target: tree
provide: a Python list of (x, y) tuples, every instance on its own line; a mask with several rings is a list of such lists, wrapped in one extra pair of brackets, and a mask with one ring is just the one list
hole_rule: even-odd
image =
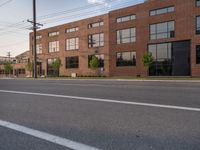
[(152, 53), (148, 52), (146, 52), (143, 56), (142, 58), (142, 62), (147, 71), (149, 71), (149, 69), (151, 65), (153, 62), (153, 58)]
[(89, 63), (90, 68), (94, 70), (96, 70), (99, 66), (99, 62), (98, 58), (94, 55), (93, 55)]
[(12, 63), (5, 63), (4, 65), (4, 69), (6, 74), (9, 74), (10, 77), (11, 72), (13, 69), (12, 65), (10, 64)]
[(51, 65), (52, 69), (53, 69), (56, 76), (59, 76), (59, 70), (62, 65), (61, 62), (60, 58), (56, 58), (55, 62), (54, 60), (53, 63)]
[(33, 67), (33, 63), (29, 62), (26, 64), (26, 68), (30, 73), (30, 75), (32, 75)]

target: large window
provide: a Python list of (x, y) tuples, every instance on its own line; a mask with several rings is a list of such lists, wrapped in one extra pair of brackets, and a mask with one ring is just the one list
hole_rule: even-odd
[(54, 52), (58, 52), (59, 50), (59, 41), (52, 41), (54, 42), (49, 42), (49, 51), (50, 53)]
[(150, 12), (150, 16), (160, 15), (163, 14), (171, 12), (174, 12), (175, 11), (175, 7), (173, 6), (169, 6), (171, 7), (160, 8), (162, 9), (151, 10)]
[(65, 33), (66, 31), (66, 33), (75, 32), (79, 30), (79, 28), (77, 27), (73, 27), (75, 28), (70, 28), (66, 29)]
[(170, 59), (171, 59), (171, 55), (172, 55), (171, 53), (172, 49), (171, 51), (172, 44), (170, 43), (164, 43), (162, 44), (157, 44), (149, 45), (149, 52), (153, 54), (152, 55), (154, 59), (154, 60), (159, 61), (164, 61)]
[(66, 39), (66, 50), (75, 50), (79, 49), (79, 38), (73, 38), (69, 39)]
[[(98, 58), (99, 62), (99, 66), (97, 67), (102, 68), (104, 67), (104, 55), (102, 54), (98, 54), (100, 55), (94, 55)], [(93, 55), (89, 55), (88, 58), (88, 66), (90, 69), (90, 65), (89, 64), (92, 58), (92, 56), (95, 56)]]
[(117, 67), (126, 66), (136, 66), (136, 52), (119, 52), (121, 53), (117, 53), (117, 57), (116, 64)]
[(78, 56), (75, 56), (71, 57), (66, 57), (66, 68), (79, 68), (79, 57)]
[(135, 42), (136, 40), (136, 29), (134, 28), (127, 28), (129, 29), (118, 30), (117, 33), (117, 44), (128, 43)]
[(104, 22), (102, 21), (100, 22), (92, 23), (88, 24), (88, 28), (91, 29), (89, 28), (94, 28), (99, 27), (104, 25)]
[(60, 34), (59, 33), (57, 30), (56, 32), (52, 32), (48, 33), (49, 37), (55, 36)]
[(132, 20), (135, 20), (136, 19), (136, 15), (128, 15), (130, 16), (125, 16), (117, 18), (117, 23), (124, 22)]
[(37, 54), (41, 54), (42, 52), (42, 44), (37, 44), (36, 46), (36, 50)]
[(52, 59), (47, 59), (47, 75), (50, 76), (56, 76), (58, 74), (59, 70), (55, 70), (52, 65), (56, 60), (56, 58), (50, 58)]
[(200, 0), (196, 0), (196, 6), (199, 7), (200, 5)]
[(200, 16), (197, 16), (196, 19), (196, 34), (200, 34)]
[(104, 46), (104, 33), (99, 33), (97, 34), (93, 34), (88, 36), (88, 44), (89, 48), (93, 47), (97, 47)]
[(167, 22), (155, 24), (150, 25), (150, 39), (152, 40), (156, 39), (171, 38), (175, 37), (175, 23), (174, 21), (170, 21), (168, 22)]
[(172, 71), (172, 60), (171, 62), (172, 56), (172, 43), (163, 43), (161, 44), (155, 44), (149, 45), (148, 52), (149, 50), (150, 54), (151, 52), (154, 59), (153, 63), (150, 68), (150, 75), (171, 75)]
[(200, 64), (200, 45), (197, 45), (196, 48), (196, 64)]

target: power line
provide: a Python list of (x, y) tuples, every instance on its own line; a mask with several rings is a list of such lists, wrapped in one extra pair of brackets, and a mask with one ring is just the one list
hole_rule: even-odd
[(0, 3), (0, 7), (1, 7), (11, 2), (12, 1), (14, 0), (9, 0), (5, 2), (1, 4)]
[[(95, 6), (102, 6), (105, 4), (101, 3), (94, 3), (96, 4), (91, 4), (80, 7), (75, 8), (67, 10), (61, 11), (56, 12), (47, 14), (45, 15), (43, 15), (36, 17), (40, 20), (45, 19), (51, 17), (53, 17), (61, 15), (68, 13), (70, 13), (80, 11), (85, 10), (89, 8), (91, 8)], [(108, 0), (107, 2), (109, 3), (117, 1), (118, 0)]]
[[(101, 9), (92, 10), (94, 11), (89, 11), (82, 13), (80, 14), (82, 15), (78, 14), (70, 15), (58, 18), (53, 19), (49, 19), (42, 21), (40, 21), (44, 24), (50, 23), (53, 22), (53, 23), (63, 21), (63, 19), (78, 18), (83, 16), (88, 15), (94, 14), (100, 12), (101, 14), (101, 11), (109, 11), (113, 10), (113, 8), (109, 8), (105, 9), (106, 8), (99, 8)], [(131, 3), (130, 0), (129, 2), (121, 3), (113, 6), (116, 7), (122, 7), (126, 5)]]
[[(104, 8), (98, 9), (94, 11), (88, 11), (84, 13), (79, 14), (75, 14), (71, 16), (65, 16), (58, 18), (48, 19), (46, 18), (47, 20), (47, 22), (46, 22), (45, 17), (55, 17), (57, 15), (61, 15), (62, 13), (62, 15), (68, 12), (73, 12), (77, 13), (83, 10), (86, 10), (93, 7), (90, 6), (99, 6), (104, 4), (95, 4), (97, 5), (91, 4), (91, 5), (87, 5), (85, 6), (72, 9), (58, 12), (49, 14), (43, 16), (39, 16), (44, 19), (40, 19), (45, 21), (41, 22), (45, 24), (50, 23), (59, 22), (63, 20), (63, 19), (78, 18), (83, 16), (84, 15), (90, 15), (96, 13), (100, 12), (98, 11), (103, 11), (108, 10), (106, 11), (113, 10), (113, 8), (109, 8), (109, 9)], [(13, 30), (16, 31), (15, 29), (24, 30), (28, 29), (32, 26), (28, 25), (27, 26), (25, 20), (12, 24), (7, 25), (9, 26), (5, 26), (6, 29), (4, 30), (7, 30), (7, 28), (14, 28), (12, 29), (11, 29), (7, 32), (2, 32), (5, 33), (10, 33), (8, 32), (12, 33)], [(123, 6), (123, 5), (131, 3), (130, 2), (129, 0), (129, 2), (118, 4), (117, 7)], [(113, 2), (117, 0), (109, 0), (109, 2)], [(116, 7), (115, 4), (114, 7)], [(2, 28), (1, 30), (3, 30)]]

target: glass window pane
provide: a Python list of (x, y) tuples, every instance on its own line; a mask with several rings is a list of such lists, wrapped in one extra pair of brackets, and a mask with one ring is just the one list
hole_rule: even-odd
[(149, 45), (148, 49), (149, 51), (152, 55), (155, 60), (157, 58), (156, 53), (156, 45)]
[(196, 33), (199, 34), (200, 34), (200, 16), (196, 17)]
[(157, 47), (157, 59), (158, 61), (162, 61), (168, 59), (168, 44), (166, 43), (164, 44), (158, 44)]
[(150, 11), (150, 16), (152, 16), (156, 15), (156, 11), (154, 10), (152, 11)]
[(116, 66), (135, 66), (136, 64), (136, 52), (120, 52), (122, 53), (117, 53), (116, 58), (117, 59), (116, 62)]
[(167, 23), (159, 23), (161, 24), (157, 24), (157, 33), (167, 32)]
[(155, 34), (156, 32), (156, 25), (154, 24), (155, 25), (150, 25), (150, 32), (151, 34)]
[(200, 0), (196, 0), (196, 5), (197, 7), (200, 6)]
[(168, 10), (168, 12), (174, 12), (175, 11), (175, 7), (173, 6), (174, 7), (169, 7)]
[(167, 13), (167, 8), (165, 8), (157, 10), (157, 14), (162, 14)]

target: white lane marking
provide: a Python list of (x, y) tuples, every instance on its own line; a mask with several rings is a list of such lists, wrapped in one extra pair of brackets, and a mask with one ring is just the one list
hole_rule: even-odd
[(153, 107), (163, 108), (174, 109), (180, 110), (195, 111), (200, 112), (200, 108), (186, 107), (181, 106), (165, 105), (159, 104), (147, 103), (133, 102), (127, 101), (113, 100), (109, 99), (93, 98), (86, 97), (70, 96), (64, 95), (50, 94), (40, 93), (26, 92), (16, 91), (4, 90), (0, 90), (0, 92), (5, 93), (20, 94), (27, 95), (44, 96), (50, 97), (65, 98), (74, 99), (90, 101), (104, 102), (111, 103), (125, 104), (132, 105), (144, 106)]
[(101, 150), (94, 147), (89, 146), (81, 143), (76, 142), (60, 137), (47, 133), (43, 132), (23, 126), (9, 122), (1, 120), (0, 121), (0, 126), (4, 127), (20, 132), (37, 138), (48, 141), (49, 142), (63, 146), (71, 149), (78, 150)]

